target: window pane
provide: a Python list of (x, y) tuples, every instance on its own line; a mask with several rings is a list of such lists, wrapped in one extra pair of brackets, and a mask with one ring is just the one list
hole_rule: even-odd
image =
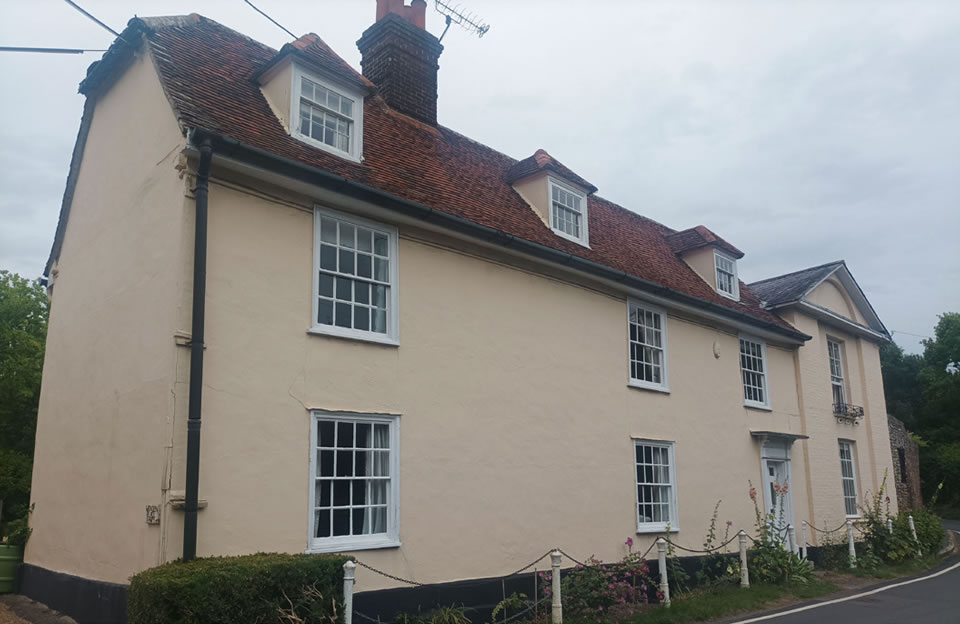
[(350, 304), (337, 302), (335, 309), (336, 310), (335, 319), (335, 324), (336, 326), (349, 328), (352, 327), (352, 309)]
[(321, 221), (321, 241), (336, 244), (337, 240), (337, 222), (328, 218), (323, 218)]
[(319, 296), (332, 298), (333, 296), (334, 279), (332, 275), (321, 273), (319, 277)]
[(336, 271), (336, 259), (337, 255), (336, 248), (332, 246), (323, 244), (320, 249), (320, 268), (325, 270)]
[(361, 277), (368, 278), (372, 277), (372, 256), (360, 253), (356, 255), (357, 265), (357, 269), (356, 274)]
[(319, 299), (318, 304), (318, 316), (317, 320), (318, 324), (327, 325), (333, 325), (333, 301), (326, 299)]
[(370, 320), (370, 309), (362, 306), (354, 306), (354, 328), (358, 330), (367, 331), (369, 330)]
[(328, 510), (320, 510), (315, 512), (315, 536), (319, 538), (329, 537), (331, 534), (331, 512)]
[(339, 536), (350, 535), (350, 509), (335, 509), (333, 512), (333, 536)]
[(339, 242), (342, 247), (351, 248), (355, 248), (355, 229), (352, 225), (340, 222)]
[(375, 233), (374, 240), (374, 249), (375, 253), (381, 256), (388, 256), (388, 240), (386, 235), (379, 233)]
[(319, 446), (324, 447), (333, 447), (334, 441), (335, 424), (331, 421), (320, 421), (318, 425)]
[(349, 250), (341, 249), (339, 252), (339, 261), (340, 259), (339, 270), (341, 273), (354, 274), (355, 270), (354, 260), (355, 256), (354, 252)]
[(366, 304), (370, 304), (370, 284), (364, 282), (356, 281), (354, 284), (354, 298), (357, 303)]
[(352, 289), (353, 281), (346, 278), (338, 277), (336, 279), (336, 298), (341, 301), (352, 301)]
[(389, 280), (389, 269), (387, 259), (378, 258), (374, 258), (374, 279), (385, 282)]

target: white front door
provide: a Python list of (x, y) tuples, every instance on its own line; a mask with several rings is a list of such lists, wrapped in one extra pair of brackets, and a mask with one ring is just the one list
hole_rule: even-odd
[(764, 458), (764, 495), (766, 511), (769, 517), (772, 513), (774, 528), (782, 531), (787, 525), (793, 523), (792, 494), (790, 480), (790, 459)]

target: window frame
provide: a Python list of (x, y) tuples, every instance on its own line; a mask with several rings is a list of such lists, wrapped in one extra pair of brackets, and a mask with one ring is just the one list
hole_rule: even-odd
[[(627, 299), (627, 351), (628, 373), (628, 386), (643, 389), (669, 393), (668, 328), (669, 317), (664, 309), (650, 304), (644, 301), (633, 299)], [(630, 335), (632, 321), (631, 314), (634, 309), (640, 309), (660, 316), (661, 350), (662, 354), (661, 363), (661, 384), (635, 378), (633, 374), (633, 366), (632, 347), (634, 343)]]
[[(862, 517), (859, 508), (859, 490), (857, 480), (857, 472), (855, 446), (855, 441), (846, 439), (838, 439), (838, 445), (840, 453), (841, 471), (841, 492), (844, 506), (845, 518), (857, 518)], [(847, 513), (847, 496), (843, 489), (843, 483), (849, 480), (852, 484), (854, 496), (854, 508), (857, 513), (851, 514)], [(851, 473), (851, 477), (844, 476), (843, 471), (843, 465), (846, 460), (842, 456), (845, 445), (850, 455), (849, 461)]]
[[(345, 87), (319, 74), (310, 71), (294, 63), (291, 70), (292, 79), (290, 105), (289, 130), (291, 136), (309, 145), (354, 162), (362, 162), (363, 144), (363, 124), (364, 94), (356, 90)], [(302, 93), (302, 77), (340, 95), (354, 100), (354, 111), (352, 121), (352, 130), (350, 134), (350, 149), (346, 152), (316, 139), (300, 131), (299, 124), (299, 112)]]
[[(634, 513), (636, 521), (638, 534), (673, 532), (679, 531), (678, 497), (677, 488), (677, 467), (675, 451), (675, 442), (671, 440), (661, 440), (637, 437), (632, 437), (634, 505)], [(637, 477), (637, 470), (638, 464), (636, 455), (638, 446), (649, 446), (667, 449), (670, 472), (670, 494), (669, 507), (670, 519), (666, 522), (641, 522), (640, 511), (639, 489), (641, 484)]]
[[(561, 237), (589, 248), (588, 199), (587, 194), (581, 190), (552, 176), (547, 176), (547, 182), (548, 222), (551, 229), (555, 234)], [(581, 225), (580, 232), (580, 237), (576, 237), (565, 232), (559, 229), (554, 222), (554, 210), (552, 194), (555, 186), (578, 197), (581, 203), (580, 220)]]
[[(314, 209), (313, 244), (313, 259), (311, 275), (312, 287), (312, 314), (308, 333), (365, 341), (395, 346), (399, 345), (398, 276), (398, 231), (396, 227), (372, 221), (315, 204)], [(321, 229), (321, 217), (325, 217), (388, 235), (389, 271), (390, 291), (388, 297), (388, 308), (386, 317), (387, 332), (383, 334), (369, 330), (362, 330), (318, 323)]]
[[(714, 249), (715, 278), (715, 290), (721, 295), (736, 301), (740, 301), (739, 282), (737, 263), (736, 259), (720, 250)], [(721, 271), (719, 262), (721, 258), (731, 263), (732, 269), (732, 292), (728, 292), (720, 288), (719, 272)], [(724, 269), (724, 273), (728, 273)]]
[[(348, 412), (317, 409), (310, 411), (309, 471), (307, 553), (324, 553), (399, 547), (401, 543), (399, 536), (399, 434), (400, 416), (395, 414)], [(387, 522), (388, 531), (384, 534), (378, 534), (366, 536), (334, 536), (323, 538), (314, 538), (315, 524), (317, 461), (317, 445), (318, 425), (321, 420), (332, 420), (341, 422), (384, 423), (390, 426), (390, 456), (389, 461), (390, 479), (388, 489)]]
[[(833, 388), (839, 387), (842, 400), (841, 404), (847, 404), (846, 378), (844, 372), (844, 352), (843, 341), (827, 336), (828, 364), (831, 381), (831, 397), (834, 397)], [(839, 376), (834, 375), (833, 366), (836, 359), (837, 370), (840, 372)], [(834, 357), (833, 349), (834, 345), (836, 348), (836, 357)], [(833, 404), (836, 405), (837, 401), (833, 399)], [(839, 382), (835, 379), (839, 378)]]
[[(767, 356), (766, 342), (754, 336), (746, 334), (740, 334), (738, 337), (738, 365), (740, 369), (741, 393), (743, 396), (745, 408), (746, 407), (768, 411), (772, 411), (771, 402), (769, 360)], [(761, 356), (761, 362), (763, 369), (761, 374), (763, 379), (764, 401), (762, 402), (747, 399), (746, 394), (746, 381), (744, 377), (743, 359), (742, 344), (743, 341), (756, 344), (760, 346)], [(756, 371), (750, 370), (750, 373), (756, 374)]]

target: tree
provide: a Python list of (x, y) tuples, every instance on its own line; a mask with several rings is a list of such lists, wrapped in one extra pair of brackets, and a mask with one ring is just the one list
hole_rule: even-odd
[(911, 430), (916, 430), (916, 413), (922, 405), (922, 390), (919, 379), (919, 372), (924, 365), (923, 356), (915, 354), (906, 354), (900, 346), (893, 342), (881, 345), (880, 356), (884, 389), (888, 413), (899, 419)]
[(30, 480), (49, 306), (44, 290), (37, 280), (28, 280), (7, 271), (0, 271), (0, 521), (22, 518), (26, 514), (29, 497)]

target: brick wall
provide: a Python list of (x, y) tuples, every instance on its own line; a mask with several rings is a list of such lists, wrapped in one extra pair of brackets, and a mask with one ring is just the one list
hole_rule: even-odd
[(893, 464), (893, 476), (900, 510), (913, 509), (922, 506), (919, 471), (919, 445), (910, 438), (904, 425), (898, 418), (888, 415), (890, 442)]
[(357, 44), (362, 56), (361, 64), (363, 75), (377, 85), (378, 92), (391, 108), (432, 125), (437, 124), (437, 98), (438, 60), (443, 48), (436, 37), (396, 14), (388, 14), (365, 31)]

